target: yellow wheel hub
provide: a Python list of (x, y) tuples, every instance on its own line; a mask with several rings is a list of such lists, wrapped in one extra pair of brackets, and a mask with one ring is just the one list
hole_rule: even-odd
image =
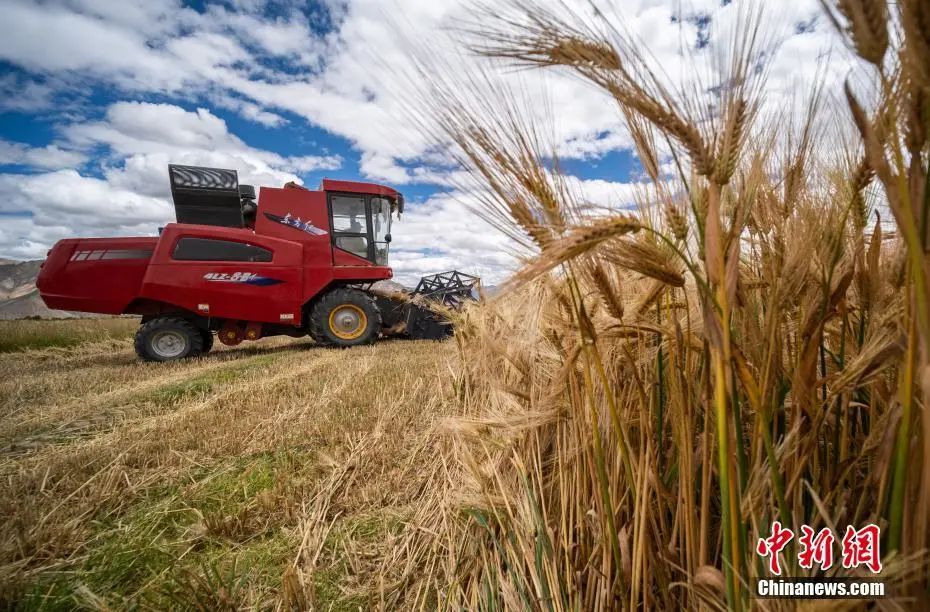
[(330, 330), (334, 335), (343, 340), (354, 340), (362, 336), (367, 327), (367, 316), (363, 309), (353, 304), (344, 304), (335, 308), (330, 312), (329, 319), (329, 326)]

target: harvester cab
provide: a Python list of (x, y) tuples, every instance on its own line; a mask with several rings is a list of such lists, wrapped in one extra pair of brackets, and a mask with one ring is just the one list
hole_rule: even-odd
[(316, 191), (289, 182), (283, 188), (240, 186), (236, 170), (170, 165), (169, 176), (177, 221), (160, 229), (158, 237), (66, 239), (52, 247), (36, 281), (42, 297), (50, 308), (98, 313), (142, 315), (142, 325), (136, 337), (136, 350), (143, 360), (166, 361), (208, 352), (215, 336), (227, 346), (272, 335), (311, 336), (320, 344), (345, 347), (372, 342), (380, 335), (397, 334), (415, 338), (440, 338), (452, 332), (447, 316), (442, 315), (473, 295), (478, 279), (452, 272), (424, 278), (415, 292), (379, 289), (394, 274), (388, 265), (393, 213), (403, 213), (404, 197), (391, 187), (369, 183), (325, 179)]
[[(259, 202), (253, 185), (239, 184), (237, 171), (231, 170), (175, 165), (169, 165), (171, 191), (178, 223), (263, 230), (257, 224), (262, 212), (267, 220), (316, 235), (325, 235), (327, 224), (332, 230), (332, 247), (353, 254), (378, 266), (387, 266), (393, 213), (403, 213), (404, 202), (403, 195), (388, 187), (367, 183), (324, 180), (319, 191), (315, 192), (293, 182), (286, 184), (283, 189), (296, 189), (307, 193), (300, 205), (294, 204), (282, 215), (283, 208), (277, 205), (280, 199), (273, 188), (261, 188), (268, 195)], [(325, 193), (326, 210), (321, 210), (322, 199), (314, 196)]]

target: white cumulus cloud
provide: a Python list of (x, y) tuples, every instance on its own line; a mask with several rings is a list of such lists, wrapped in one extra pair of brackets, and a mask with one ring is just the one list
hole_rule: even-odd
[[(327, 131), (351, 144), (362, 177), (403, 187), (415, 183), (448, 186), (458, 184), (447, 154), (427, 131), (432, 82), (417, 72), (410, 53), (419, 54), (422, 67), (455, 80), (482, 69), (492, 82), (513, 88), (526, 97), (526, 122), (547, 125), (546, 140), (561, 157), (587, 161), (631, 145), (614, 103), (601, 92), (560, 71), (520, 71), (487, 63), (462, 51), (448, 31), (476, 19), (470, 0), (328, 0), (311, 11), (306, 3), (259, 0), (231, 0), (196, 10), (177, 0), (5, 0), (4, 19), (9, 26), (0, 39), (0, 57), (26, 74), (0, 76), (0, 91), (22, 92), (22, 103), (8, 95), (0, 110), (51, 109), (58, 93), (80, 98), (91, 88), (106, 88), (117, 99), (157, 98), (160, 102), (119, 101), (83, 120), (58, 120), (57, 141), (39, 146), (0, 140), (0, 164), (29, 166), (31, 171), (0, 174), (0, 184), (8, 196), (0, 206), (0, 256), (40, 256), (55, 239), (76, 235), (149, 233), (172, 218), (166, 168), (168, 162), (236, 168), (242, 182), (275, 186), (311, 171), (340, 168), (343, 158), (313, 150), (290, 155), (249, 145), (210, 109), (223, 108), (263, 126), (287, 131), (300, 121)], [(475, 195), (451, 188), (411, 207), (394, 232), (394, 269), (406, 283), (423, 273), (456, 267), (499, 281), (516, 263), (505, 238), (469, 210)], [(684, 4), (685, 19), (676, 18), (683, 4), (672, 0), (596, 1), (609, 20), (645, 43), (658, 70), (671, 81), (692, 76), (690, 55), (712, 54), (715, 38), (706, 50), (695, 48), (699, 38), (731, 29), (742, 2), (695, 0)], [(820, 79), (835, 84), (848, 73), (848, 62), (832, 61), (827, 71), (818, 69), (817, 58), (837, 45), (828, 24), (817, 21), (819, 0), (800, 0), (771, 4), (769, 29), (784, 31), (784, 43), (771, 48), (767, 104), (780, 109)], [(623, 174), (614, 180), (570, 180), (593, 204), (623, 207), (636, 189)], [(590, 12), (590, 2), (567, 2), (580, 13)], [(559, 6), (563, 0), (539, 0), (542, 5)]]
[[(242, 183), (277, 186), (289, 181), (300, 181), (299, 174), (315, 170), (339, 168), (343, 160), (337, 156), (288, 156), (252, 147), (230, 132), (225, 122), (206, 109), (188, 110), (175, 105), (132, 102), (112, 104), (100, 121), (73, 124), (61, 128), (63, 149), (56, 145), (39, 148), (0, 140), (0, 164), (22, 164), (38, 169), (58, 169), (53, 172), (0, 174), (0, 189), (6, 195), (0, 205), (0, 253), (13, 258), (40, 257), (57, 239), (80, 236), (153, 235), (159, 227), (174, 220), (167, 171), (168, 163), (209, 166), (237, 169)], [(88, 176), (74, 168), (83, 164), (92, 151), (103, 156), (102, 176)]]
[(78, 151), (62, 148), (54, 144), (41, 147), (33, 147), (26, 144), (0, 139), (0, 165), (22, 165), (45, 169), (54, 169), (69, 168), (81, 165), (86, 159), (86, 155)]

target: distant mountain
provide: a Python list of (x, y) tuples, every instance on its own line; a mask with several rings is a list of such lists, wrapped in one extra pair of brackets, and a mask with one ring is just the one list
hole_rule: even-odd
[(49, 309), (41, 299), (35, 285), (36, 280), (42, 261), (38, 260), (21, 262), (4, 259), (0, 259), (0, 320), (18, 319), (29, 317), (54, 318), (71, 318), (88, 316), (85, 314)]
[(402, 284), (392, 280), (383, 280), (372, 283), (370, 289), (375, 292), (378, 293), (392, 294), (390, 293), (408, 293), (412, 290)]

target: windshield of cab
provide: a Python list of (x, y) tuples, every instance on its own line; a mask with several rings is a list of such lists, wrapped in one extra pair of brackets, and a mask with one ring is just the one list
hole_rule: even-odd
[(373, 238), (375, 245), (375, 263), (378, 265), (387, 265), (388, 261), (388, 248), (387, 236), (390, 232), (391, 220), (391, 204), (388, 199), (379, 197), (374, 197), (370, 199), (371, 205), (371, 216), (373, 227)]

